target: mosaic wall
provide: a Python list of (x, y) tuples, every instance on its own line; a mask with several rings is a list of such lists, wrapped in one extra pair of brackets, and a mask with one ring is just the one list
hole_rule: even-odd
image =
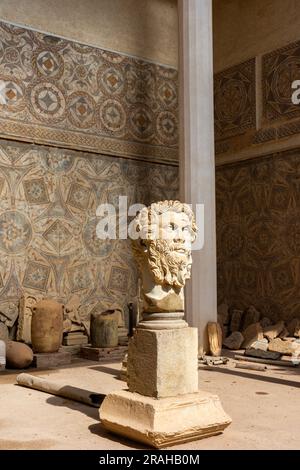
[(232, 305), (243, 308), (253, 304), (269, 317), (286, 319), (296, 316), (300, 317), (300, 151), (294, 151), (257, 159), (217, 168), (216, 177), (217, 205), (218, 299), (219, 303), (226, 300)]
[(240, 152), (246, 150), (253, 156), (257, 156), (265, 144), (273, 143), (276, 150), (276, 143), (282, 144), (282, 140), (300, 134), (300, 105), (292, 104), (292, 95), (294, 91), (291, 84), (296, 80), (300, 80), (300, 40), (282, 48), (270, 52), (260, 57), (254, 58), (223, 71), (215, 75), (215, 121), (216, 155), (228, 154), (233, 155), (235, 160), (239, 159)]
[(119, 195), (128, 195), (128, 205), (137, 202), (148, 204), (156, 200), (175, 198), (178, 190), (177, 167), (146, 163), (100, 155), (13, 142), (2, 140), (0, 146), (0, 303), (10, 300), (17, 302), (23, 292), (48, 295), (64, 302), (74, 294), (80, 295), (82, 306), (81, 311), (85, 316), (100, 302), (106, 305), (125, 305), (135, 297), (137, 288), (137, 275), (129, 240), (101, 241), (96, 236), (96, 209), (99, 204), (107, 202), (117, 205)]
[(171, 68), (151, 63), (134, 58), (26, 29), (0, 22), (0, 86), (1, 90), (0, 111), (0, 133), (2, 137), (18, 138), (41, 143), (122, 156), (142, 157), (157, 161), (177, 160), (178, 120), (177, 79), (177, 71)]
[(299, 118), (300, 116), (300, 107), (293, 104), (291, 98), (293, 91), (291, 85), (294, 80), (300, 80), (300, 42), (297, 42), (272, 52), (263, 56), (262, 66), (263, 68), (262, 74), (263, 92), (263, 115), (266, 121), (270, 123), (277, 120)]
[(217, 139), (240, 134), (245, 130), (251, 128), (255, 128), (256, 114), (255, 81), (255, 59), (251, 59), (243, 63), (216, 74), (214, 78), (215, 128), (215, 135)]

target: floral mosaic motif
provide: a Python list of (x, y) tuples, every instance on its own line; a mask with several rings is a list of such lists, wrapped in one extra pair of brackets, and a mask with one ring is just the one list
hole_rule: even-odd
[(39, 179), (34, 179), (28, 180), (23, 182), (25, 194), (25, 196), (28, 202), (32, 204), (46, 204), (49, 202), (49, 198), (47, 188), (43, 179), (44, 178), (37, 178)]
[(90, 268), (88, 264), (84, 264), (76, 266), (75, 266), (69, 269), (68, 272), (71, 288), (71, 292), (75, 292), (87, 289), (92, 281), (90, 270)]
[(102, 240), (97, 237), (96, 229), (97, 223), (100, 221), (95, 217), (88, 221), (86, 225), (83, 230), (83, 240), (85, 245), (88, 252), (97, 257), (103, 258), (109, 256), (112, 252), (115, 246), (115, 240)]
[(59, 254), (61, 251), (66, 245), (70, 240), (71, 236), (70, 232), (63, 222), (59, 220), (56, 220), (43, 234), (43, 236), (52, 246)]
[(262, 61), (263, 98), (263, 114), (265, 119), (270, 122), (285, 119), (291, 119), (300, 117), (300, 113), (299, 106), (292, 103), (292, 84), (294, 80), (299, 80), (300, 72), (300, 42), (296, 42), (277, 50), (263, 56)]
[(44, 77), (50, 78), (57, 77), (61, 75), (63, 67), (63, 63), (60, 55), (50, 50), (44, 50), (38, 52), (34, 55), (33, 60), (36, 70), (38, 74)]
[(29, 261), (26, 268), (23, 281), (23, 286), (26, 288), (32, 289), (40, 291), (46, 291), (47, 283), (49, 278), (50, 270), (48, 266), (35, 262)]
[(48, 149), (40, 150), (41, 156), (44, 162), (46, 170), (59, 174), (66, 173), (71, 169), (74, 163), (74, 160), (71, 155), (65, 153), (61, 150), (52, 149), (50, 153)]
[(13, 254), (23, 252), (27, 248), (30, 243), (32, 235), (32, 230), (30, 222), (25, 215), (20, 212), (16, 211), (8, 211), (0, 214), (0, 250), (8, 253)]
[(113, 133), (116, 132), (120, 132), (125, 127), (126, 121), (126, 114), (122, 106), (119, 102), (115, 100), (110, 99), (105, 101), (102, 105), (100, 109), (100, 119), (102, 124), (105, 128)]
[(2, 95), (5, 99), (5, 102), (1, 104), (4, 108), (11, 112), (17, 112), (24, 108), (24, 94), (22, 85), (17, 81), (10, 78), (6, 78), (4, 75), (2, 79), (3, 83)]
[(5, 85), (4, 94), (7, 102), (0, 106), (1, 135), (30, 139), (43, 144), (56, 142), (61, 145), (77, 149), (85, 149), (124, 156), (141, 156), (166, 160), (177, 160), (178, 135), (177, 120), (178, 106), (177, 71), (165, 66), (153, 64), (143, 60), (76, 43), (23, 28), (16, 29), (14, 26), (0, 22), (0, 50), (2, 54), (0, 62), (0, 79)]
[(112, 267), (111, 269), (109, 281), (109, 288), (113, 290), (124, 292), (126, 292), (128, 284), (128, 271), (129, 270), (118, 267)]
[(300, 206), (299, 202), (300, 158), (298, 151), (290, 151), (278, 156), (264, 157), (257, 160), (217, 167), (216, 175), (217, 243), (218, 271), (218, 303), (226, 301), (231, 305), (244, 308), (252, 304), (274, 320), (288, 318), (299, 315), (300, 293), (299, 287), (300, 247)]
[(70, 188), (70, 189), (67, 201), (68, 204), (78, 209), (87, 209), (89, 202), (90, 194), (90, 190), (87, 188), (79, 184), (75, 183), (73, 183)]
[(221, 72), (215, 75), (214, 80), (215, 121), (215, 133), (217, 139), (237, 135), (248, 129), (255, 128), (256, 112), (255, 89), (255, 58)]
[(82, 305), (89, 311), (102, 300), (107, 304), (125, 306), (136, 297), (137, 283), (137, 271), (128, 240), (101, 240), (96, 237), (96, 226), (99, 220), (96, 216), (96, 208), (100, 202), (109, 202), (118, 205), (118, 195), (127, 195), (130, 203), (148, 203), (167, 198), (178, 198), (178, 171), (177, 167), (76, 151), (0, 140), (1, 197), (0, 216), (0, 249), (1, 255), (0, 278), (4, 282), (0, 292), (2, 300), (13, 299), (17, 302), (23, 292), (41, 293), (66, 302), (75, 291), (80, 297)]

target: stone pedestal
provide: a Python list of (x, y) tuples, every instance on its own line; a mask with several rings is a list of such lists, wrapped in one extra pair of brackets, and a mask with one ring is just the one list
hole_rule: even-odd
[(69, 352), (63, 351), (61, 349), (57, 352), (53, 353), (36, 353), (33, 355), (33, 359), (32, 366), (38, 368), (42, 368), (47, 369), (47, 368), (63, 366), (71, 363), (72, 356)]
[(212, 436), (221, 433), (231, 422), (230, 417), (225, 413), (217, 396), (203, 392), (173, 397), (157, 399), (124, 390), (111, 393), (105, 398), (100, 410), (101, 423), (107, 430), (157, 448), (180, 444), (190, 441)]
[(127, 383), (130, 392), (136, 392), (142, 395), (149, 396), (156, 398), (169, 397), (198, 392), (197, 329), (187, 327), (179, 329), (150, 330), (146, 329), (137, 329), (129, 344), (128, 355)]
[(224, 430), (231, 422), (230, 417), (224, 412), (217, 396), (198, 391), (198, 336), (196, 328), (180, 327), (173, 329), (165, 328), (161, 330), (146, 329), (144, 324), (143, 328), (137, 328), (129, 343), (127, 373), (127, 379), (128, 389), (108, 394), (102, 404), (100, 411), (101, 424), (110, 431), (158, 448), (169, 446), (218, 434)]

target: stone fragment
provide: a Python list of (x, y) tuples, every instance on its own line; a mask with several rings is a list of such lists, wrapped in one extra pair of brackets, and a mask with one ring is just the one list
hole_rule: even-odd
[(211, 355), (216, 357), (217, 356), (221, 356), (222, 350), (222, 330), (220, 324), (216, 322), (208, 322), (207, 327), (209, 344)]
[(10, 329), (14, 325), (18, 317), (19, 313), (19, 307), (18, 302), (4, 301), (6, 302), (1, 302), (0, 307), (0, 318)]
[(9, 338), (9, 332), (8, 328), (5, 323), (1, 322), (0, 323), (0, 340), (4, 340), (2, 341), (7, 342)]
[(272, 325), (272, 321), (267, 317), (263, 317), (260, 321), (261, 326), (263, 329), (268, 327)]
[(33, 295), (25, 293), (23, 297), (20, 299), (19, 310), (19, 317), (17, 335), (17, 340), (22, 341), (26, 343), (31, 343), (31, 324), (33, 309), (38, 301), (44, 297), (41, 295)]
[(225, 303), (221, 304), (220, 304), (217, 309), (218, 314), (221, 318), (223, 320), (219, 322), (224, 325), (228, 325), (230, 321), (229, 306)]
[(8, 368), (21, 369), (29, 367), (33, 360), (33, 352), (30, 347), (23, 343), (12, 341), (7, 342), (6, 359), (6, 364)]
[(274, 325), (264, 328), (263, 333), (264, 336), (270, 341), (274, 339), (279, 336), (282, 331), (284, 330), (285, 326), (284, 322), (282, 320)]
[(283, 340), (287, 337), (289, 336), (289, 332), (285, 326), (284, 328), (281, 332), (279, 336), (279, 338), (283, 339)]
[(82, 333), (80, 332), (76, 332), (74, 333), (68, 333), (64, 336), (63, 341), (63, 345), (68, 346), (84, 345), (88, 344), (88, 337)]
[(281, 355), (279, 352), (273, 352), (260, 349), (250, 348), (251, 349), (246, 349), (244, 355), (247, 356), (265, 359), (277, 360), (278, 359), (282, 356)]
[(300, 319), (296, 318), (294, 318), (288, 323), (287, 328), (289, 332), (290, 336), (300, 337)]
[(223, 345), (229, 349), (234, 350), (239, 350), (244, 340), (243, 334), (238, 331), (235, 332), (233, 332), (230, 336), (223, 340)]
[(248, 326), (243, 332), (244, 340), (241, 347), (247, 349), (252, 347), (252, 345), (255, 341), (263, 339), (263, 331), (259, 322), (253, 324)]
[(127, 352), (128, 348), (125, 346), (118, 346), (114, 348), (95, 348), (88, 346), (81, 346), (81, 356), (86, 359), (93, 361), (104, 362), (119, 362), (123, 360), (124, 356)]
[(295, 342), (290, 342), (281, 340), (280, 338), (276, 338), (276, 339), (271, 340), (268, 347), (269, 351), (279, 352), (279, 353), (283, 355), (294, 356), (298, 356), (300, 353), (300, 345)]
[(253, 342), (251, 348), (266, 351), (268, 350), (268, 340), (266, 338), (262, 338), (264, 339), (258, 340)]
[(230, 329), (231, 332), (240, 331), (242, 320), (243, 312), (242, 310), (234, 309), (233, 309), (231, 314)]
[(254, 306), (250, 306), (245, 312), (243, 318), (243, 330), (244, 330), (249, 326), (252, 324), (259, 322), (261, 315), (261, 314)]
[(292, 342), (299, 341), (300, 341), (300, 340), (296, 340), (296, 339), (295, 337), (291, 337), (287, 336), (282, 338), (280, 338), (284, 341)]

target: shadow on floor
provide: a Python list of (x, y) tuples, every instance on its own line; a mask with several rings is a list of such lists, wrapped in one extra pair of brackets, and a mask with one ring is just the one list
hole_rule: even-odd
[(89, 417), (98, 421), (99, 419), (99, 409), (91, 406), (61, 397), (56, 396), (52, 396), (46, 400), (47, 403), (54, 406), (65, 407), (66, 407), (72, 410), (80, 412), (88, 416)]
[(106, 430), (101, 426), (101, 423), (96, 423), (98, 424), (94, 424), (90, 425), (88, 429), (89, 429), (91, 433), (97, 435), (101, 437), (133, 449), (141, 450), (152, 449), (149, 447), (143, 446), (143, 445), (137, 442), (129, 440), (121, 436), (113, 434)]
[(107, 367), (104, 365), (101, 365), (97, 366), (93, 366), (88, 368), (90, 369), (106, 373), (110, 374), (114, 376), (118, 379), (119, 378), (120, 370), (111, 368), (112, 367)]
[(205, 371), (222, 373), (224, 374), (237, 376), (248, 379), (254, 379), (260, 381), (279, 384), (282, 385), (286, 385), (292, 387), (300, 388), (300, 382), (278, 378), (251, 373), (243, 372), (226, 368), (216, 367), (218, 366), (208, 367), (203, 367), (199, 366), (198, 369), (201, 370), (205, 370)]

